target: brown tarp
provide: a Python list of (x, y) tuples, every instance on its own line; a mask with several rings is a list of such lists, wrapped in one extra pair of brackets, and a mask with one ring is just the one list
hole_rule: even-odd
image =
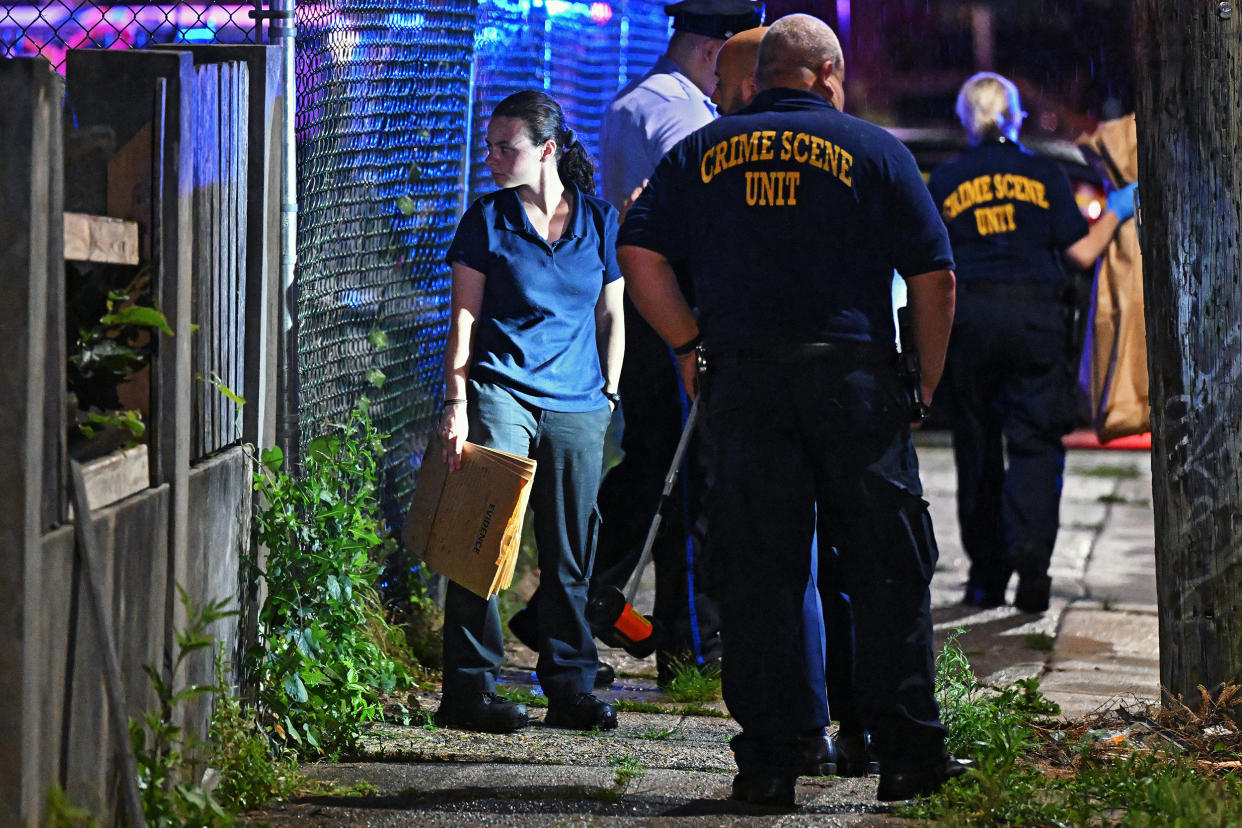
[[(1080, 369), (1080, 382), (1090, 399), (1093, 426), (1101, 442), (1150, 431), (1149, 387), (1143, 300), (1142, 265), (1135, 221), (1126, 221), (1116, 232), (1101, 260), (1096, 273), (1089, 326)], [(1081, 136), (1077, 142), (1087, 158), (1106, 174), (1116, 189), (1137, 179), (1137, 139), (1135, 117), (1131, 115), (1102, 123), (1094, 133)]]

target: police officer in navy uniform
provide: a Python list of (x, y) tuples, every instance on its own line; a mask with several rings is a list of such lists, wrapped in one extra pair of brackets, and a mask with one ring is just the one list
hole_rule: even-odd
[(973, 148), (932, 174), (928, 186), (947, 226), (958, 267), (957, 307), (946, 370), (958, 483), (958, 512), (963, 546), (972, 563), (962, 603), (985, 608), (1005, 604), (1007, 584), (1016, 570), (1019, 577), (1014, 603), (1022, 612), (1039, 613), (1049, 606), (1051, 582), (1048, 571), (1059, 524), (1059, 505), (1065, 456), (1062, 438), (1075, 425), (1074, 354), (1069, 354), (1061, 298), (1066, 287), (1061, 254), (1080, 270), (1092, 266), (1121, 222), (1133, 215), (1133, 187), (1111, 193), (1107, 209), (1090, 231), (1076, 203), (1068, 179), (1054, 162), (1034, 155), (1017, 142), (1023, 116), (1016, 87), (1004, 77), (984, 71), (967, 80), (958, 95), (956, 110)]
[[(717, 114), (712, 101), (716, 52), (733, 33), (760, 25), (763, 5), (745, 0), (687, 0), (665, 7), (675, 29), (666, 51), (649, 72), (624, 87), (604, 111), (601, 138), (603, 196), (619, 208), (650, 174), (666, 151), (688, 134), (712, 121)], [(637, 564), (688, 410), (668, 348), (637, 313), (631, 311), (626, 322), (626, 364), (619, 387), (624, 421), (622, 462), (607, 474), (598, 499), (603, 520), (591, 585), (592, 595), (605, 586), (623, 587)], [(655, 572), (655, 615), (664, 630), (656, 656), (659, 682), (665, 685), (684, 663), (711, 669), (720, 659), (719, 618), (711, 566), (702, 555), (706, 518), (703, 506), (709, 484), (709, 442), (700, 428), (687, 453), (676, 489), (667, 503), (653, 553)], [(610, 671), (603, 664), (597, 676), (607, 676)]]
[[(938, 555), (909, 429), (910, 400), (897, 372), (891, 299), (892, 269), (905, 276), (924, 368), (923, 392), (929, 399), (939, 378), (952, 317), (954, 276), (947, 235), (909, 151), (884, 130), (843, 114), (832, 105), (844, 99), (842, 52), (828, 25), (808, 15), (791, 15), (774, 22), (761, 43), (757, 76), (760, 92), (751, 105), (694, 133), (668, 153), (621, 228), (618, 253), (635, 306), (674, 349), (686, 388), (693, 394), (697, 353), (707, 362), (703, 402), (718, 457), (710, 511), (712, 556), (723, 572), (723, 687), (726, 704), (743, 731), (731, 741), (739, 771), (733, 786), (733, 798), (760, 804), (793, 806), (795, 782), (808, 749), (822, 739), (828, 715), (804, 653), (808, 630), (800, 612), (817, 520), (820, 543), (839, 548), (842, 584), (854, 603), (858, 647), (857, 700), (880, 761), (879, 799), (896, 800), (934, 791), (965, 767), (945, 754), (945, 732), (935, 700), (929, 586)], [(670, 262), (687, 260), (700, 306), (697, 320), (677, 285)]]
[[(857, 713), (853, 684), (854, 644), (852, 613), (848, 596), (842, 592), (841, 580), (837, 572), (838, 556), (835, 549), (816, 544), (817, 575), (808, 586), (803, 605), (805, 623), (813, 630), (823, 630), (823, 637), (810, 636), (807, 657), (813, 673), (823, 672), (826, 699), (831, 717), (839, 726), (834, 736), (808, 756), (804, 769), (808, 775), (860, 776), (876, 772), (877, 768), (870, 755), (868, 736)], [(741, 32), (728, 40), (718, 53), (716, 70), (717, 86), (712, 98), (722, 116), (733, 114), (751, 103), (757, 94), (755, 79), (759, 45), (768, 28), (759, 27)], [(843, 112), (843, 101), (837, 100), (833, 104)]]

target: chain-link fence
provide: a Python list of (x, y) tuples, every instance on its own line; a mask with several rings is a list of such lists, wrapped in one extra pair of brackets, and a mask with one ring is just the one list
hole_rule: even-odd
[(41, 55), (49, 60), (58, 71), (63, 71), (66, 50), (73, 48), (142, 48), (150, 44), (181, 43), (256, 43), (262, 38), (251, 15), (252, 5), (236, 3), (141, 3), (115, 4), (90, 0), (51, 0), (44, 3), (0, 5), (0, 57), (26, 57)]
[(549, 90), (563, 105), (570, 123), (594, 152), (603, 108), (630, 74), (646, 72), (667, 43), (668, 21), (661, 3), (630, 1), (619, 7), (558, 0), (459, 0), (433, 5), (388, 1), (382, 6), (363, 3), (301, 7), (298, 20), (299, 266), (301, 416), (304, 435), (314, 435), (325, 422), (339, 419), (365, 394), (378, 425), (391, 435), (385, 472), (390, 516), (399, 520), (435, 422), (443, 378), (442, 357), (448, 322), (448, 267), (442, 261), (461, 209), (493, 185), (482, 162), (482, 134), (493, 106), (511, 92), (532, 87)]
[[(568, 0), (327, 0), (298, 6), (296, 51), (298, 199), (297, 289), (300, 424), (303, 443), (345, 417), (364, 395), (379, 427), (391, 435), (384, 471), (386, 509), (395, 520), (411, 493), (436, 414), (442, 382), (442, 355), (448, 320), (449, 270), (442, 260), (461, 211), (471, 198), (493, 188), (482, 162), (482, 135), (493, 105), (511, 92), (532, 87), (547, 90), (562, 103), (568, 120), (594, 156), (602, 111), (620, 85), (652, 66), (668, 40), (668, 20), (659, 1), (575, 2)], [(52, 0), (41, 4), (0, 6), (0, 52), (6, 57), (42, 54), (60, 69), (68, 47), (137, 48), (156, 43), (223, 43), (264, 42), (246, 4), (107, 4), (92, 0)]]
[[(594, 158), (598, 159), (598, 141), (602, 112), (617, 90), (636, 75), (643, 75), (662, 53), (669, 37), (669, 19), (662, 3), (649, 0), (623, 0), (615, 5), (554, 0), (513, 3), (485, 0), (480, 4), (476, 39), (475, 76), (472, 116), (473, 137), (480, 143), (491, 111), (507, 94), (533, 87), (547, 91), (563, 106), (565, 117)], [(470, 189), (471, 199), (494, 188), (480, 150), (471, 159)]]

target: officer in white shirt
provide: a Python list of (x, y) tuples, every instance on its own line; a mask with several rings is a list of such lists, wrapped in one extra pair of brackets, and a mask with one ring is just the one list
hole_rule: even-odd
[(686, 0), (665, 7), (675, 30), (665, 53), (645, 75), (628, 83), (613, 99), (604, 114), (600, 144), (604, 198), (617, 207), (651, 174), (659, 160), (675, 143), (715, 118), (716, 110), (710, 99), (716, 85), (715, 70), (716, 54), (725, 41), (734, 34), (761, 24), (764, 4), (738, 0)]

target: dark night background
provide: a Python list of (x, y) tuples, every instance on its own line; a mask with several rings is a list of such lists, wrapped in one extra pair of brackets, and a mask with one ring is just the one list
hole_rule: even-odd
[(766, 20), (771, 21), (791, 12), (809, 12), (832, 24), (842, 36), (846, 61), (846, 103), (849, 111), (867, 119), (892, 126), (955, 126), (953, 106), (959, 85), (973, 72), (988, 69), (1008, 76), (1019, 85), (1028, 117), (1023, 134), (1073, 139), (1102, 120), (1117, 117), (1133, 110), (1132, 0), (768, 0)]

